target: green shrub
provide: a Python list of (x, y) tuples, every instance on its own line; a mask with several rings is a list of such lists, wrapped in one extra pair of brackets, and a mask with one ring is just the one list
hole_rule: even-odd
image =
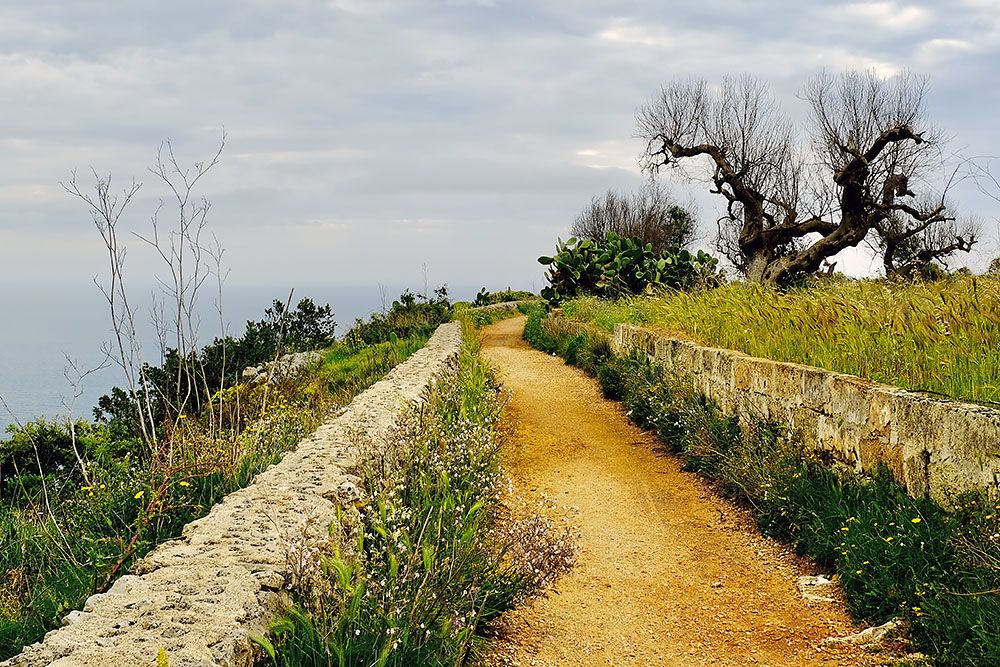
[(531, 292), (525, 291), (508, 289), (503, 291), (493, 292), (488, 292), (484, 286), (477, 294), (473, 306), (478, 307), (502, 303), (533, 299), (538, 297)]
[(429, 337), (440, 324), (450, 321), (452, 314), (452, 306), (448, 296), (447, 286), (443, 286), (435, 290), (433, 297), (415, 294), (409, 290), (405, 290), (386, 313), (372, 314), (366, 322), (358, 318), (350, 331), (345, 335), (344, 340), (347, 344), (356, 346), (371, 345), (388, 341), (393, 337), (406, 338), (417, 336)]
[[(247, 320), (245, 333), (240, 337), (227, 336), (215, 339), (201, 349), (190, 352), (186, 358), (175, 348), (162, 349), (162, 365), (143, 363), (142, 373), (149, 385), (148, 400), (153, 419), (158, 426), (176, 419), (179, 411), (197, 413), (202, 411), (212, 395), (224, 388), (238, 383), (244, 369), (273, 360), (281, 354), (325, 348), (333, 343), (336, 325), (330, 305), (318, 306), (309, 298), (302, 298), (291, 311), (280, 300), (274, 300), (260, 321)], [(125, 389), (115, 386), (109, 394), (101, 396), (93, 411), (95, 420), (137, 439), (141, 434), (135, 407), (138, 398)]]
[(637, 239), (621, 237), (612, 232), (603, 240), (569, 238), (567, 242), (558, 241), (555, 255), (539, 257), (538, 262), (550, 267), (546, 274), (549, 285), (542, 290), (542, 297), (554, 305), (566, 299), (585, 294), (608, 297), (619, 297), (630, 294), (640, 294), (649, 287), (666, 287), (678, 289), (689, 289), (699, 285), (714, 283), (717, 279), (716, 268), (718, 260), (700, 250), (695, 254), (685, 249), (674, 247), (661, 253), (655, 253), (651, 244), (644, 244)]

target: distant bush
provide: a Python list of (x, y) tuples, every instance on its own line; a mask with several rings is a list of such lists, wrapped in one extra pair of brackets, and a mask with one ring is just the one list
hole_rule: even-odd
[(538, 298), (532, 292), (508, 289), (503, 291), (493, 292), (488, 292), (484, 286), (477, 294), (473, 305), (478, 307), (496, 304)]
[(606, 297), (618, 297), (643, 293), (648, 287), (664, 287), (682, 290), (717, 282), (719, 277), (716, 271), (718, 260), (700, 249), (696, 254), (676, 246), (660, 253), (655, 252), (652, 245), (634, 238), (622, 237), (610, 232), (603, 241), (571, 238), (566, 242), (558, 241), (555, 255), (539, 257), (538, 262), (550, 267), (545, 276), (551, 284), (542, 290), (542, 296), (552, 304), (557, 304), (565, 299), (584, 294)]
[(452, 314), (452, 305), (448, 297), (447, 285), (435, 289), (433, 297), (413, 293), (409, 290), (404, 291), (387, 312), (374, 314), (366, 321), (357, 318), (354, 327), (344, 336), (344, 342), (350, 345), (371, 345), (396, 339), (417, 336), (429, 336), (440, 324), (450, 321)]
[(8, 498), (14, 490), (8, 488), (7, 480), (17, 476), (20, 484), (35, 476), (58, 472), (60, 480), (77, 482), (84, 478), (80, 466), (82, 461), (106, 461), (123, 455), (134, 443), (122, 440), (106, 426), (91, 424), (83, 420), (72, 422), (51, 420), (41, 418), (19, 425), (9, 425), (6, 430), (9, 438), (0, 441), (0, 500)]
[(591, 202), (574, 221), (571, 232), (576, 237), (600, 241), (605, 240), (610, 234), (637, 239), (644, 245), (651, 244), (654, 252), (659, 254), (675, 247), (684, 247), (693, 242), (697, 229), (697, 223), (692, 212), (679, 205), (658, 181), (649, 183), (637, 193), (625, 194), (610, 190), (602, 197), (594, 197)]
[[(318, 306), (310, 298), (302, 298), (293, 311), (275, 299), (260, 321), (247, 321), (245, 334), (238, 338), (230, 336), (219, 338), (183, 359), (175, 347), (164, 349), (162, 365), (143, 364), (142, 372), (151, 387), (149, 404), (155, 423), (173, 420), (180, 409), (192, 413), (200, 412), (211, 396), (224, 387), (237, 382), (244, 369), (271, 360), (285, 353), (326, 348), (334, 342), (336, 323), (330, 305)], [(116, 422), (131, 435), (140, 435), (135, 406), (137, 399), (124, 389), (115, 386), (109, 394), (101, 396), (94, 410), (95, 420), (105, 424)]]

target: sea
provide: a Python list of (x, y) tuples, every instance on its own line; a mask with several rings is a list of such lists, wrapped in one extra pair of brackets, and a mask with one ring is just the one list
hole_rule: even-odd
[[(124, 381), (120, 369), (108, 363), (103, 351), (109, 344), (113, 334), (107, 303), (95, 284), (85, 283), (0, 287), (0, 440), (5, 439), (7, 427), (40, 417), (63, 419), (69, 416), (89, 419), (99, 397)], [(318, 305), (329, 304), (334, 311), (338, 334), (346, 333), (356, 319), (387, 308), (406, 286), (401, 285), (354, 284), (300, 286), (292, 291), (292, 307), (302, 298), (309, 297)], [(273, 300), (287, 301), (290, 289), (253, 285), (224, 286), (222, 301), (223, 320), (230, 335), (242, 335), (247, 320), (260, 320)], [(214, 295), (202, 296), (199, 338), (202, 344), (212, 341), (222, 330)], [(147, 305), (137, 317), (145, 358), (155, 363), (159, 357), (157, 341)], [(452, 289), (452, 299), (472, 299), (478, 287)], [(134, 289), (136, 302), (155, 291), (152, 285), (146, 289)], [(422, 285), (411, 287), (416, 292), (423, 292)]]

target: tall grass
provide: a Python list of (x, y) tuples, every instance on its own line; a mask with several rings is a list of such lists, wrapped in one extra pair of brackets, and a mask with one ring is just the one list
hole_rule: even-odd
[(694, 292), (669, 292), (656, 297), (640, 297), (614, 302), (582, 297), (563, 304), (566, 315), (611, 331), (617, 322), (647, 325), (701, 344), (738, 350), (750, 355), (806, 364), (851, 374), (917, 391), (925, 391), (967, 401), (1000, 402), (1000, 278), (989, 276), (958, 276), (935, 282), (891, 284), (873, 280), (820, 282), (811, 287), (781, 292), (748, 283), (733, 283), (716, 289)]
[(106, 455), (90, 462), (90, 484), (85, 485), (50, 470), (43, 476), (20, 476), (8, 483), (8, 494), (0, 503), (0, 659), (6, 659), (53, 628), (67, 611), (79, 607), (89, 595), (104, 588), (160, 542), (177, 536), (185, 524), (202, 515), (227, 494), (250, 483), (252, 479), (317, 426), (331, 408), (342, 405), (422, 346), (427, 338), (419, 336), (358, 348), (338, 343), (328, 351), (320, 368), (275, 386), (236, 384), (215, 395), (207, 408), (224, 417), (227, 430), (212, 438), (200, 415), (188, 415), (169, 436), (171, 456), (145, 461), (128, 452), (129, 442), (118, 442)]
[(364, 459), (364, 499), (359, 510), (346, 512), (337, 526), (318, 531), (320, 542), (305, 547), (293, 542), (291, 552), (310, 556), (290, 559), (297, 564), (292, 581), (297, 604), (273, 629), (275, 643), (260, 637), (274, 664), (284, 667), (321, 666), (454, 666), (464, 664), (476, 653), (490, 620), (537, 592), (572, 563), (573, 547), (570, 532), (540, 512), (514, 510), (499, 459), (503, 441), (502, 396), (489, 368), (475, 354), (473, 333), (468, 330), (457, 373), (440, 378), (425, 404), (383, 443), (375, 443)]

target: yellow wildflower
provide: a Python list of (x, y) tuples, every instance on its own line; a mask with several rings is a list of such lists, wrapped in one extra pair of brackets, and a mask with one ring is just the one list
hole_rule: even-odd
[(137, 500), (141, 499), (143, 497), (144, 493), (144, 491), (142, 490), (138, 492), (137, 492), (134, 497)]

